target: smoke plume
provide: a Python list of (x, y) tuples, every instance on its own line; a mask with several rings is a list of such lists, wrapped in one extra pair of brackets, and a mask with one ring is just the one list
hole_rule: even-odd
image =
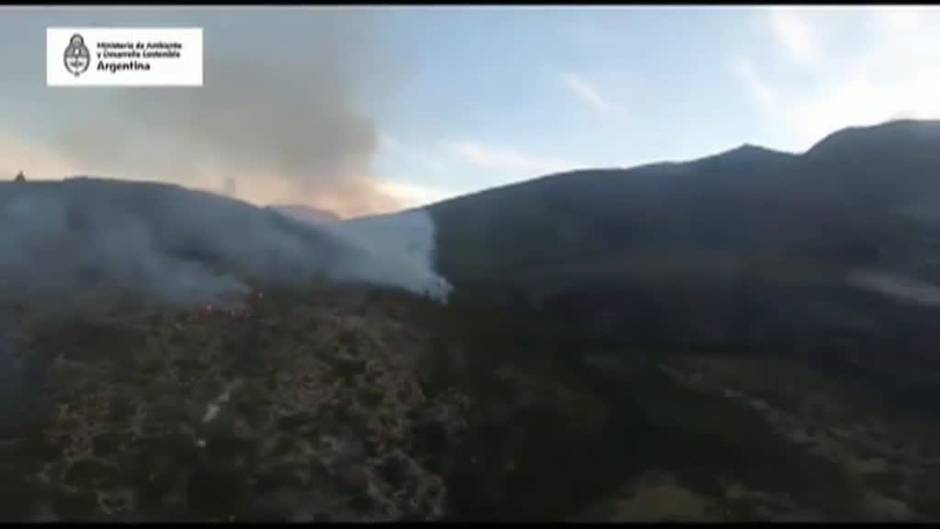
[(200, 87), (122, 87), (75, 89), (45, 87), (44, 62), (15, 59), (5, 67), (12, 81), (0, 98), (15, 98), (20, 83), (30, 83), (23, 87), (23, 104), (34, 107), (29, 120), (0, 125), (0, 136), (7, 135), (17, 142), (0, 144), (0, 159), (25, 159), (15, 145), (25, 145), (68, 168), (64, 174), (42, 174), (34, 167), (8, 167), (43, 179), (85, 174), (125, 179), (171, 182), (188, 187), (217, 190), (237, 181), (238, 197), (256, 204), (299, 203), (333, 211), (345, 217), (397, 210), (403, 205), (380, 186), (380, 178), (373, 173), (373, 159), (378, 147), (378, 132), (370, 114), (374, 101), (392, 94), (399, 67), (377, 39), (376, 22), (370, 13), (287, 8), (263, 11), (171, 12), (122, 13), (111, 22), (106, 15), (69, 15), (9, 12), (10, 36), (0, 35), (0, 42), (15, 50), (25, 46), (17, 36), (20, 26), (32, 28), (26, 35), (42, 37), (45, 26), (89, 24), (94, 25), (154, 26), (169, 25), (204, 27), (204, 85)]
[(406, 289), (417, 293), (446, 298), (445, 284), (428, 269), (358, 246), (337, 233), (330, 233), (293, 220), (280, 213), (208, 193), (190, 191), (177, 186), (88, 179), (73, 179), (62, 182), (0, 183), (0, 308), (9, 312), (26, 305), (32, 311), (64, 314), (114, 310), (109, 296), (120, 294), (137, 302), (183, 305), (225, 300), (248, 292), (250, 283), (291, 283), (318, 278), (336, 281), (361, 281)]

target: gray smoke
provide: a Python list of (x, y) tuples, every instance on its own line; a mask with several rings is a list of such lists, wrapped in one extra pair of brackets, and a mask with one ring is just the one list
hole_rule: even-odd
[(883, 271), (861, 270), (849, 274), (847, 279), (849, 284), (905, 302), (933, 306), (940, 306), (940, 287), (913, 277), (908, 277)]
[(336, 237), (368, 257), (359, 262), (359, 276), (401, 288), (439, 300), (446, 301), (452, 289), (452, 285), (434, 271), (434, 265), (436, 245), (435, 224), (431, 215), (424, 209), (415, 209), (399, 213), (356, 219), (340, 223), (322, 221), (307, 217), (299, 217)]
[[(369, 115), (371, 103), (391, 93), (400, 66), (376, 40), (376, 22), (370, 12), (299, 9), (199, 11), (198, 10), (125, 12), (115, 16), (74, 12), (5, 12), (0, 19), (0, 30), (8, 27), (10, 36), (0, 32), (0, 40), (13, 50), (25, 46), (15, 39), (23, 26), (30, 37), (42, 38), (46, 25), (191, 26), (204, 28), (204, 85), (200, 87), (149, 87), (76, 89), (44, 87), (44, 61), (18, 59), (6, 67), (12, 83), (0, 97), (13, 97), (20, 79), (29, 80), (24, 99), (42, 120), (0, 125), (0, 134), (48, 150), (48, 158), (61, 159), (71, 169), (65, 174), (93, 174), (113, 178), (170, 182), (192, 188), (219, 189), (220, 182), (236, 182), (239, 197), (257, 204), (304, 203), (349, 216), (396, 210), (401, 204), (381, 189), (372, 167), (378, 144), (378, 131)], [(27, 175), (57, 178), (60, 174), (43, 174), (24, 166)]]
[[(46, 26), (200, 27), (204, 29), (204, 87), (109, 88), (72, 89), (45, 87), (45, 64), (40, 55), (11, 52), (4, 65), (5, 79), (0, 105), (7, 113), (0, 127), (0, 168), (11, 176), (22, 168), (31, 182), (23, 187), (0, 182), (0, 320), (24, 305), (63, 312), (109, 306), (101, 299), (118, 292), (120, 299), (187, 304), (239, 296), (254, 281), (296, 281), (314, 277), (372, 282), (423, 293), (447, 291), (431, 271), (363, 246), (360, 241), (292, 221), (274, 211), (213, 195), (172, 186), (96, 180), (38, 181), (73, 174), (97, 175), (124, 180), (170, 182), (190, 188), (210, 189), (257, 204), (285, 203), (311, 205), (347, 216), (399, 209), (399, 204), (382, 191), (372, 170), (378, 134), (369, 112), (393, 91), (403, 62), (380, 43), (382, 17), (361, 10), (265, 9), (229, 10), (176, 8), (120, 10), (4, 10), (0, 19), (0, 48), (43, 50)], [(47, 162), (48, 170), (30, 168)]]
[(362, 281), (398, 287), (425, 294), (437, 287), (415, 282), (424, 273), (345, 242), (341, 237), (298, 222), (276, 212), (208, 193), (190, 191), (177, 186), (88, 179), (73, 179), (62, 182), (0, 184), (0, 304), (6, 312), (22, 306), (45, 314), (113, 310), (106, 297), (118, 293), (136, 302), (185, 305), (236, 298), (248, 291), (251, 282), (292, 283), (317, 278), (339, 281)]
[[(139, 95), (115, 100), (121, 112), (112, 123), (99, 122), (90, 132), (85, 122), (64, 134), (61, 148), (68, 156), (91, 161), (93, 165), (153, 179), (167, 180), (169, 175), (190, 175), (201, 182), (219, 175), (238, 175), (246, 196), (270, 197), (283, 196), (301, 197), (347, 213), (375, 211), (395, 204), (376, 189), (370, 179), (372, 158), (377, 146), (377, 135), (371, 121), (356, 112), (350, 99), (351, 87), (329, 62), (289, 71), (251, 62), (216, 60), (206, 64), (206, 86), (201, 89), (181, 89), (163, 92), (149, 104), (141, 104)], [(129, 133), (106, 135), (111, 131), (123, 129)]]

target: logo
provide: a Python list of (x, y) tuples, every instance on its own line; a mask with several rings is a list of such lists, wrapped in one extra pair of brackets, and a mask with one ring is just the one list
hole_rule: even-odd
[(76, 33), (71, 37), (70, 42), (64, 53), (64, 62), (66, 70), (77, 77), (87, 70), (91, 61), (89, 49), (85, 46), (82, 35)]
[(76, 27), (46, 27), (46, 86), (203, 86), (203, 28), (129, 28), (80, 26)]

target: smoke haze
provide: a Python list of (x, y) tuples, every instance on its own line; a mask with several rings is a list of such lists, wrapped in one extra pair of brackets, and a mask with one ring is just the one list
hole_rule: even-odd
[[(373, 166), (379, 135), (371, 115), (393, 91), (402, 71), (402, 59), (385, 53), (376, 16), (368, 11), (289, 8), (275, 10), (145, 9), (5, 9), (0, 24), (0, 57), (5, 74), (0, 109), (8, 120), (0, 128), (0, 306), (5, 316), (25, 305), (45, 311), (70, 313), (111, 306), (95, 296), (116, 293), (156, 303), (193, 304), (243, 294), (251, 281), (298, 281), (312, 277), (371, 282), (445, 299), (450, 286), (432, 271), (433, 223), (427, 213), (409, 216), (404, 225), (396, 219), (379, 237), (306, 226), (271, 210), (249, 205), (288, 204), (310, 206), (346, 217), (398, 210), (403, 205), (386, 191)], [(45, 83), (45, 28), (51, 26), (202, 27), (204, 36), (204, 83), (203, 87), (50, 88)], [(419, 237), (418, 256), (403, 257), (401, 249), (413, 243), (412, 233)], [(27, 186), (2, 183), (20, 170), (26, 172)], [(84, 174), (116, 180), (60, 179)], [(13, 50), (35, 50), (35, 56)]]
[[(234, 194), (253, 203), (300, 203), (330, 210), (347, 217), (399, 209), (403, 204), (383, 190), (372, 166), (379, 134), (364, 102), (392, 92), (398, 66), (375, 42), (376, 24), (369, 13), (286, 8), (272, 12), (242, 11), (213, 12), (206, 10), (112, 11), (80, 15), (50, 10), (4, 12), (12, 31), (0, 33), (0, 49), (25, 49), (23, 39), (42, 40), (45, 26), (89, 24), (195, 26), (204, 28), (204, 87), (100, 88), (91, 90), (45, 87), (44, 62), (11, 54), (4, 69), (13, 77), (28, 78), (40, 88), (22, 96), (21, 102), (36, 109), (5, 127), (5, 140), (0, 145), (0, 171), (13, 175), (22, 168), (29, 177), (54, 178), (85, 174), (124, 179), (163, 181)], [(44, 50), (45, 42), (36, 42), (35, 50)]]
[(445, 299), (444, 282), (420, 261), (403, 262), (398, 253), (386, 256), (338, 233), (330, 233), (295, 221), (271, 209), (263, 209), (216, 195), (161, 184), (133, 183), (92, 179), (73, 179), (62, 182), (0, 184), (0, 305), (6, 312), (23, 305), (42, 313), (109, 311), (113, 307), (88, 298), (119, 293), (154, 303), (187, 304), (219, 301), (248, 292), (248, 282), (288, 283), (321, 278), (337, 281), (358, 281), (400, 288)]

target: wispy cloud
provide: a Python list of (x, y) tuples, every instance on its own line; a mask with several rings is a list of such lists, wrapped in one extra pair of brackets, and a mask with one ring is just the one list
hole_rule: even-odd
[(465, 162), (484, 169), (498, 170), (515, 173), (521, 176), (535, 176), (572, 169), (578, 167), (578, 163), (560, 158), (536, 156), (523, 153), (511, 148), (489, 146), (474, 142), (466, 141), (445, 143), (444, 147), (453, 156)]
[(787, 114), (802, 140), (808, 142), (835, 129), (847, 126), (872, 124), (900, 117), (923, 118), (940, 118), (940, 40), (940, 36), (930, 30), (940, 23), (940, 11), (914, 11), (903, 9), (880, 9), (869, 12), (873, 32), (869, 37), (877, 44), (860, 53), (847, 67), (840, 69), (828, 69), (828, 75), (820, 83), (820, 89), (796, 98)]
[(805, 64), (813, 64), (819, 61), (821, 51), (819, 45), (819, 40), (814, 28), (807, 19), (805, 15), (792, 9), (778, 7), (770, 10), (770, 22), (772, 34), (778, 43), (784, 47), (793, 59)]
[(600, 114), (608, 114), (615, 110), (617, 106), (603, 96), (595, 86), (577, 74), (571, 73), (567, 73), (562, 78), (564, 83), (572, 93), (594, 110)]
[(752, 64), (748, 59), (742, 59), (734, 63), (734, 73), (744, 84), (749, 93), (765, 108), (773, 108), (776, 98), (774, 90), (756, 73)]
[[(779, 148), (797, 151), (806, 149), (829, 133), (845, 127), (870, 125), (898, 118), (940, 119), (940, 43), (940, 37), (933, 28), (940, 26), (940, 11), (910, 8), (880, 8), (866, 11), (863, 18), (853, 20), (853, 32), (859, 40), (858, 48), (844, 55), (822, 54), (818, 43), (825, 39), (836, 40), (846, 20), (835, 13), (826, 17), (816, 17), (811, 26), (797, 11), (776, 9), (769, 18), (762, 18), (760, 29), (771, 31), (798, 62), (794, 64), (767, 63), (758, 68), (753, 59), (745, 57), (732, 63), (732, 69), (745, 91), (771, 113), (767, 116), (787, 139)], [(815, 62), (811, 82), (806, 82), (806, 72), (792, 66), (805, 66), (807, 60)], [(780, 82), (768, 83), (769, 73)]]
[[(386, 163), (386, 167), (378, 171), (384, 176), (377, 184), (381, 192), (393, 198), (405, 208), (425, 205), (461, 194), (463, 189), (437, 185), (442, 179), (453, 174), (455, 169), (454, 161), (449, 153), (443, 150), (439, 144), (428, 146), (417, 145), (384, 131), (379, 133), (379, 158)], [(432, 186), (427, 182), (435, 182)]]
[(446, 170), (446, 164), (439, 153), (425, 149), (422, 149), (410, 144), (404, 142), (386, 132), (379, 133), (379, 154), (400, 158), (412, 165), (416, 164), (436, 172), (440, 172)]
[(921, 20), (916, 7), (904, 6), (899, 6), (876, 11), (877, 15), (889, 31), (913, 31), (919, 28), (921, 24)]
[(893, 119), (904, 118), (926, 119), (940, 117), (940, 101), (935, 97), (940, 91), (940, 69), (935, 68), (918, 72), (892, 82), (875, 82), (866, 76), (864, 70), (837, 82), (832, 83), (818, 94), (796, 100), (787, 113), (799, 140), (806, 144), (816, 141), (829, 132), (851, 125), (856, 126), (872, 125)]

